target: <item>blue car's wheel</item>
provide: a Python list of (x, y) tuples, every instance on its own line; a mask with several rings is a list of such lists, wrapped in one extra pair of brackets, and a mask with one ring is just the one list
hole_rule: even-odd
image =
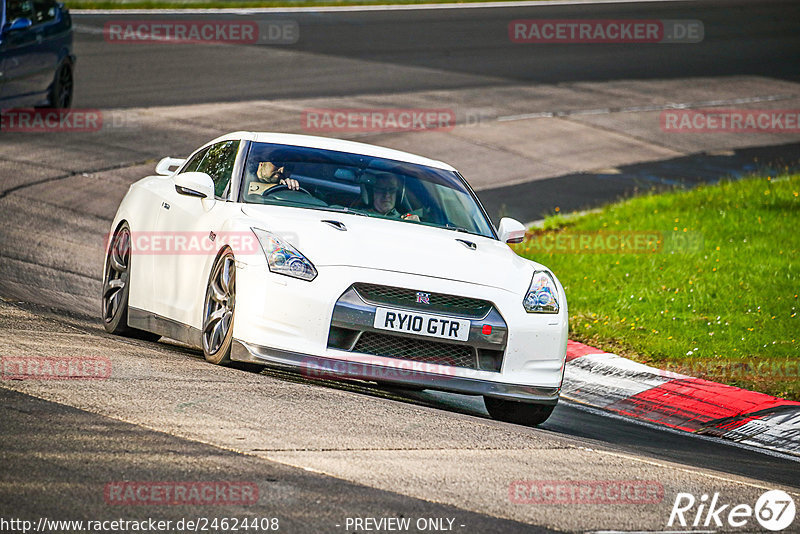
[(73, 69), (72, 64), (69, 60), (65, 60), (57, 70), (50, 88), (48, 95), (48, 103), (46, 107), (52, 108), (65, 109), (71, 107), (72, 103), (74, 86)]

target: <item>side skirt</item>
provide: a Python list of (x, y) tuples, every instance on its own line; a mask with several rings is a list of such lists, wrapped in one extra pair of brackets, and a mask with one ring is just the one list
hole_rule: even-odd
[(133, 307), (128, 307), (128, 325), (137, 329), (155, 333), (168, 338), (188, 344), (196, 348), (202, 348), (202, 339), (200, 330), (185, 324)]

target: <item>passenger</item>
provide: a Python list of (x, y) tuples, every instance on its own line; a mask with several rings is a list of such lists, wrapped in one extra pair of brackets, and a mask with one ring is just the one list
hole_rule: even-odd
[(372, 187), (371, 203), (365, 210), (374, 212), (387, 217), (397, 218), (410, 221), (421, 222), (418, 215), (411, 213), (402, 214), (396, 209), (397, 195), (401, 188), (401, 184), (399, 179), (395, 175), (387, 173), (379, 173), (375, 175), (375, 181)]

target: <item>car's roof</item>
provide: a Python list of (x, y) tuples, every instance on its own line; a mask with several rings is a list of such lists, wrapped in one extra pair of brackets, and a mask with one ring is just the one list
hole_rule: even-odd
[(454, 171), (456, 170), (446, 163), (410, 153), (363, 143), (316, 136), (280, 133), (262, 132), (249, 132), (240, 131), (230, 133), (215, 139), (212, 143), (226, 140), (237, 139), (268, 143), (273, 143), (323, 149), (389, 159)]

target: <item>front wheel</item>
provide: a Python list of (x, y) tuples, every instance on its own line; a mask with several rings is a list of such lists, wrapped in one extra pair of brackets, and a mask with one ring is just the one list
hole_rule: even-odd
[(484, 397), (484, 403), (487, 410), (491, 417), (495, 419), (507, 422), (529, 426), (536, 426), (545, 422), (554, 410), (555, 405), (549, 405), (528, 403), (489, 397)]
[(234, 256), (230, 249), (225, 249), (218, 257), (211, 271), (208, 283), (204, 302), (202, 328), (202, 340), (204, 356), (207, 361), (217, 365), (230, 363), (235, 302), (235, 276), (236, 272)]

